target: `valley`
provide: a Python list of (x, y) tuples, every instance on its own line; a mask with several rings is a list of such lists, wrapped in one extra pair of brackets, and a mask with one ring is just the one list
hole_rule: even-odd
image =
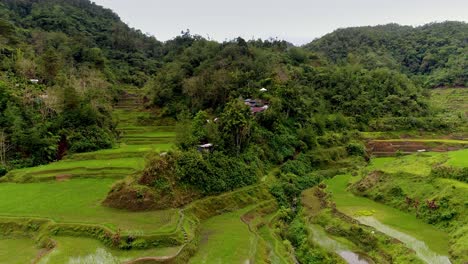
[[(300, 46), (277, 38), (260, 39), (236, 37), (219, 41), (183, 30), (179, 35), (165, 41), (128, 25), (113, 11), (89, 0), (5, 0), (0, 3), (0, 264), (220, 264), (467, 264), (468, 257), (468, 23), (461, 21), (429, 22), (418, 27), (395, 24), (341, 28)], [(187, 14), (209, 10), (204, 7), (196, 11), (186, 8)], [(147, 7), (132, 1), (132, 7)]]

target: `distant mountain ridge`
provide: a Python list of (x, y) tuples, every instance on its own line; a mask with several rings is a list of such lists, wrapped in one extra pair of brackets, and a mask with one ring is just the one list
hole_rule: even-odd
[(304, 46), (304, 48), (321, 54), (333, 63), (359, 63), (368, 68), (385, 67), (399, 70), (409, 75), (419, 76), (427, 87), (452, 86), (468, 86), (468, 24), (464, 22), (447, 21), (440, 23), (430, 23), (419, 27), (403, 26), (396, 24), (391, 24), (375, 26), (355, 27), (339, 29), (320, 38)]

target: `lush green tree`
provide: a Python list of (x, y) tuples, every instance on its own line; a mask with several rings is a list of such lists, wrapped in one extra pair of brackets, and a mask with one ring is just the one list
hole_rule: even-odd
[(242, 101), (238, 100), (233, 100), (226, 105), (226, 107), (220, 117), (220, 126), (221, 136), (223, 140), (223, 145), (226, 150), (235, 153), (239, 155), (241, 151), (245, 148), (248, 143), (252, 131), (253, 123), (252, 114), (249, 108)]

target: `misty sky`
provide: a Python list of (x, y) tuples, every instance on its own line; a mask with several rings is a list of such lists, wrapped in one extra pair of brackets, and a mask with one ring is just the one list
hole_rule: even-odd
[(468, 22), (468, 0), (295, 0), (150, 0), (91, 0), (113, 10), (128, 24), (154, 36), (159, 40), (163, 41), (174, 38), (183, 30), (190, 29), (191, 33), (196, 34), (219, 41), (229, 40), (241, 35), (244, 39), (277, 37), (299, 45), (307, 43), (314, 39), (342, 27), (384, 24), (394, 22), (407, 25), (419, 25), (436, 21), (455, 20)]

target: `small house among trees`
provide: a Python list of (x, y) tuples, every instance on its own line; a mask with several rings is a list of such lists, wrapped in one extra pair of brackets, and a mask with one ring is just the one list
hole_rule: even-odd
[(211, 152), (212, 148), (213, 148), (213, 144), (209, 143), (205, 144), (199, 145), (198, 146), (197, 150), (200, 152)]
[(244, 103), (249, 106), (252, 113), (254, 114), (262, 112), (268, 109), (268, 104), (264, 100), (258, 99), (247, 99), (243, 101), (245, 102)]

